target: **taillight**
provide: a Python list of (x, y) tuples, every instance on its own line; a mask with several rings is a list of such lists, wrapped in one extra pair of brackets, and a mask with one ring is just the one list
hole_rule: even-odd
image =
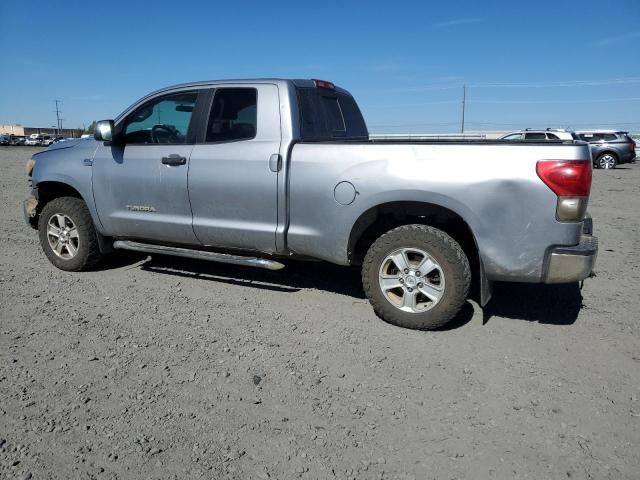
[(324, 80), (313, 79), (314, 84), (316, 88), (322, 88), (326, 89), (335, 90), (335, 85), (331, 82)]
[(592, 179), (592, 166), (590, 160), (542, 160), (537, 163), (536, 170), (538, 175), (547, 186), (559, 196), (589, 196)]
[(581, 221), (586, 211), (592, 180), (592, 164), (590, 160), (540, 160), (536, 166), (536, 171), (541, 180), (558, 196), (556, 215), (557, 219), (563, 221)]

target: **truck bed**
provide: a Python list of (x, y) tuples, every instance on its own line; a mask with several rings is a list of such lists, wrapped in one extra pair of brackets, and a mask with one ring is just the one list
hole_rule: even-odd
[[(363, 139), (295, 143), (289, 161), (289, 224), (287, 242), (289, 248), (297, 253), (317, 256), (335, 263), (348, 264), (350, 252), (347, 247), (352, 228), (368, 210), (397, 201), (431, 204), (446, 208), (463, 219), (474, 233), (479, 252), (489, 278), (495, 280), (534, 282), (542, 280), (547, 250), (550, 245), (576, 245), (580, 241), (582, 222), (558, 222), (555, 217), (557, 197), (537, 176), (536, 167), (538, 160), (583, 160), (589, 157), (588, 144), (578, 141), (430, 140), (367, 140)], [(345, 205), (336, 196), (336, 190), (355, 191), (353, 201)]]

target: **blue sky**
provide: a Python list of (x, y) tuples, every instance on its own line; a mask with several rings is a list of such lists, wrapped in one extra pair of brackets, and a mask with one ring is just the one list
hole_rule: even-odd
[(479, 1), (364, 2), (332, 1), (260, 2), (171, 0), (83, 2), (49, 0), (5, 3), (0, 11), (0, 44), (3, 48), (0, 64), (0, 122), (46, 127), (56, 123), (53, 99), (60, 99), (64, 126), (79, 127), (96, 119), (113, 118), (128, 105), (151, 90), (172, 84), (194, 80), (254, 77), (326, 78), (350, 90), (358, 101), (372, 132), (456, 132), (460, 128), (462, 85), (467, 84), (466, 130), (505, 130), (528, 127), (606, 127), (640, 131), (640, 0), (535, 2)]

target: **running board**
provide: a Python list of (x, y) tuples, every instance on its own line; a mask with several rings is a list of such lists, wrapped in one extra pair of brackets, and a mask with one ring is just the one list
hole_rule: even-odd
[(279, 270), (285, 268), (284, 264), (271, 260), (262, 258), (241, 256), (208, 251), (190, 249), (151, 244), (142, 243), (130, 241), (118, 240), (113, 243), (113, 248), (118, 249), (127, 250), (152, 254), (161, 254), (216, 262), (254, 267), (270, 270)]

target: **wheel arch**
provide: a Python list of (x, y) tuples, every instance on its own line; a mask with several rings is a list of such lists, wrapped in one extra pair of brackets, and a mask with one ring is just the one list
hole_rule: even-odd
[(87, 203), (78, 190), (67, 183), (59, 181), (47, 180), (48, 181), (43, 181), (34, 186), (34, 190), (38, 203), (36, 210), (35, 216), (30, 218), (30, 222), (33, 227), (37, 229), (38, 219), (42, 211), (46, 204), (57, 198), (68, 196), (78, 198), (84, 201)]
[(70, 196), (82, 199), (86, 204), (86, 201), (77, 189), (67, 183), (59, 181), (48, 180), (37, 183), (36, 187), (38, 192), (38, 199), (41, 204), (63, 196)]
[(451, 209), (438, 204), (420, 201), (391, 201), (371, 207), (360, 215), (354, 224), (351, 230), (348, 243), (348, 252), (350, 264), (360, 265), (368, 249), (378, 237), (389, 230), (403, 225), (414, 224), (424, 224), (440, 229), (452, 237), (461, 247), (469, 260), (473, 274), (474, 286), (473, 290), (478, 292), (481, 304), (485, 305), (491, 297), (491, 284), (486, 277), (477, 240), (469, 223), (458, 213)]
[(112, 251), (110, 238), (103, 235), (97, 226), (101, 225), (95, 211), (93, 210), (94, 204), (86, 199), (77, 188), (66, 182), (55, 180), (46, 180), (37, 183), (34, 187), (38, 203), (36, 209), (35, 217), (29, 217), (29, 222), (32, 227), (37, 229), (40, 215), (46, 204), (57, 198), (66, 197), (72, 197), (77, 198), (83, 201), (87, 207), (91, 216), (98, 239), (99, 248), (102, 253), (108, 253)]
[(618, 164), (620, 160), (620, 154), (614, 150), (612, 149), (606, 149), (606, 150), (599, 152), (596, 158), (597, 162), (603, 155), (608, 154), (612, 155), (616, 160)]

